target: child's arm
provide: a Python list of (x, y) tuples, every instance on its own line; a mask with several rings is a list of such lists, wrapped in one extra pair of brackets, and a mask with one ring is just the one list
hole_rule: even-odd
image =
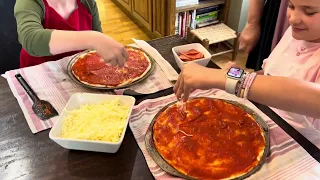
[(119, 43), (107, 36), (102, 33), (95, 31), (68, 31), (54, 30), (51, 35), (51, 39), (49, 43), (50, 53), (53, 54), (58, 54), (78, 50), (91, 49), (95, 49), (105, 62), (115, 65), (123, 66), (127, 59), (128, 55), (126, 50), (123, 45)]
[(255, 80), (251, 87), (250, 92), (248, 98), (256, 102), (269, 106), (288, 111), (306, 115), (312, 117), (316, 118), (320, 118), (320, 86), (319, 84), (303, 81), (290, 78), (273, 76), (266, 76), (258, 75)]
[[(253, 81), (248, 97), (251, 100), (262, 104), (280, 109), (305, 115), (316, 118), (320, 118), (320, 85), (316, 83), (312, 83), (284, 77), (270, 76), (257, 75), (256, 79)], [(179, 99), (183, 93), (185, 98), (188, 98), (191, 88), (192, 90), (201, 89), (207, 89), (216, 88), (224, 90), (226, 81), (226, 71), (222, 70), (206, 68), (193, 63), (185, 65), (174, 88), (174, 91)]]
[(14, 12), (16, 17), (19, 40), (23, 47), (30, 55), (37, 56), (47, 56), (59, 54), (72, 51), (91, 49), (96, 49), (97, 51), (105, 61), (122, 66), (127, 59), (128, 55), (123, 45), (115, 41), (102, 33), (95, 31), (68, 31), (44, 29), (41, 23), (43, 14), (43, 10), (37, 1), (27, 0), (17, 0)]
[(44, 15), (44, 11), (41, 6), (37, 1), (31, 0), (17, 0), (14, 9), (14, 15), (16, 19), (18, 36), (18, 39), (23, 48), (32, 56), (48, 56), (52, 54), (50, 54), (49, 43), (51, 36), (53, 30), (49, 29), (44, 29), (41, 23)]
[(260, 70), (258, 71), (255, 72), (260, 75), (264, 75), (264, 70)]

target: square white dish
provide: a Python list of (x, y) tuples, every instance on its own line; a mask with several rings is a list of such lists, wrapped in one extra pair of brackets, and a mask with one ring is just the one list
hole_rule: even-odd
[[(63, 111), (60, 115), (57, 121), (53, 127), (50, 131), (49, 135), (50, 139), (51, 139), (61, 146), (67, 149), (78, 150), (91, 151), (100, 152), (113, 153), (117, 152), (121, 145), (128, 125), (129, 120), (133, 107), (135, 103), (135, 98), (131, 97), (132, 96), (116, 95), (96, 94), (90, 93), (76, 93), (71, 96)], [(61, 137), (61, 133), (63, 121), (67, 115), (67, 111), (69, 111), (80, 108), (81, 105), (88, 104), (94, 104), (110, 100), (114, 100), (119, 99), (122, 103), (128, 105), (130, 108), (124, 129), (118, 142), (108, 142), (102, 141), (86, 140), (70, 139)]]
[[(172, 49), (173, 54), (177, 64), (181, 70), (183, 66), (183, 65), (187, 64), (191, 62), (197, 63), (198, 64), (202, 66), (207, 66), (210, 60), (211, 60), (211, 56), (212, 56), (208, 50), (203, 46), (199, 43), (190, 43), (192, 44), (188, 44), (174, 47)], [(185, 62), (183, 61), (179, 58), (180, 52), (186, 52), (192, 49), (193, 49), (194, 49), (204, 54), (204, 58), (188, 62)]]

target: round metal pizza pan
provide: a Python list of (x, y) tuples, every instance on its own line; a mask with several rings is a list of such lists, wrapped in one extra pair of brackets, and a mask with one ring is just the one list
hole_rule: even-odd
[(151, 67), (145, 75), (139, 79), (132, 82), (128, 84), (120, 86), (114, 87), (102, 87), (94, 86), (83, 83), (77, 79), (73, 73), (72, 72), (72, 67), (74, 63), (78, 58), (80, 56), (89, 52), (91, 50), (87, 50), (79, 53), (72, 58), (69, 62), (67, 66), (67, 73), (70, 79), (74, 82), (82, 86), (93, 89), (107, 90), (120, 89), (129, 87), (140, 82), (144, 80), (153, 72), (154, 68), (154, 64), (155, 62), (153, 58), (147, 53), (141, 49), (136, 47), (130, 46), (126, 46), (128, 47), (139, 50), (143, 51), (150, 60), (151, 66)]
[[(178, 102), (176, 101), (175, 101), (163, 107), (155, 116), (151, 122), (145, 136), (145, 143), (147, 150), (149, 154), (159, 167), (164, 171), (172, 175), (190, 180), (194, 180), (195, 178), (182, 174), (166, 162), (162, 156), (159, 153), (155, 147), (153, 139), (153, 127), (158, 116), (170, 106)], [(260, 161), (257, 166), (247, 173), (239, 177), (233, 179), (236, 180), (244, 179), (250, 176), (260, 169), (269, 153), (270, 149), (270, 133), (269, 128), (265, 121), (255, 112), (250, 108), (246, 106), (235, 101), (227, 100), (223, 99), (219, 99), (217, 100), (221, 100), (234, 105), (241, 108), (253, 116), (256, 121), (260, 127), (263, 131), (263, 134), (266, 142), (264, 152), (262, 157)], [(202, 97), (196, 97), (191, 99), (204, 98), (216, 99), (218, 98)]]

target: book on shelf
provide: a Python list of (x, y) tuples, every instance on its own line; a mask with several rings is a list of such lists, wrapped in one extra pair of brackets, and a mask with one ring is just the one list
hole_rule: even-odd
[(197, 9), (197, 14), (202, 14), (214, 11), (219, 11), (220, 10), (220, 6), (218, 5), (214, 5), (216, 6), (204, 7), (206, 8)]
[(179, 16), (179, 20), (178, 27), (177, 26), (179, 33), (180, 36), (182, 34), (181, 30), (182, 24), (182, 13), (179, 13), (178, 16)]
[(213, 17), (217, 18), (218, 14), (218, 11), (214, 11), (210, 12), (201, 14), (197, 14), (196, 17), (197, 20), (200, 19), (204, 18)]
[(197, 24), (197, 28), (200, 28), (212, 25), (219, 23), (219, 20), (217, 19), (215, 20), (211, 20), (206, 22), (202, 22)]
[(187, 27), (190, 27), (191, 29), (195, 29), (207, 26), (213, 25), (219, 23), (218, 17), (220, 9), (220, 7), (218, 6), (210, 6), (212, 7), (208, 7), (190, 11), (182, 12), (176, 14), (175, 29), (175, 33), (181, 35), (179, 36), (185, 37), (187, 32)]
[(179, 31), (179, 13), (176, 13), (175, 22), (175, 34), (180, 34)]
[(181, 32), (181, 36), (184, 37), (185, 35), (186, 20), (186, 12), (183, 12), (182, 15), (182, 19)]
[(186, 6), (199, 4), (199, 0), (176, 0), (176, 7), (181, 7)]
[(192, 10), (194, 11), (191, 11), (191, 26), (190, 24), (191, 29), (196, 29), (196, 10)]

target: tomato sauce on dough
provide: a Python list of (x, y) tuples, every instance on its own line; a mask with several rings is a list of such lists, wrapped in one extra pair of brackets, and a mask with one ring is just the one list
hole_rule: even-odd
[(79, 58), (73, 66), (72, 68), (73, 72), (77, 77), (80, 81), (85, 82), (89, 84), (93, 84), (111, 86), (116, 86), (122, 84), (123, 82), (130, 81), (142, 75), (146, 71), (150, 64), (150, 63), (145, 56), (143, 52), (139, 52), (138, 50), (127, 49), (129, 54), (129, 58), (127, 61), (127, 66), (121, 67), (121, 68), (113, 66), (106, 64), (96, 52), (90, 52), (83, 57)]
[(156, 148), (163, 158), (172, 166), (180, 172), (191, 177), (202, 179), (221, 179), (241, 176), (254, 168), (258, 163), (263, 154), (265, 146), (265, 140), (260, 127), (251, 115), (242, 109), (238, 107), (221, 100), (206, 98), (199, 98), (188, 101), (186, 105), (186, 112), (181, 112), (181, 108), (176, 104), (170, 106), (158, 116), (154, 125), (154, 132), (153, 137)]

